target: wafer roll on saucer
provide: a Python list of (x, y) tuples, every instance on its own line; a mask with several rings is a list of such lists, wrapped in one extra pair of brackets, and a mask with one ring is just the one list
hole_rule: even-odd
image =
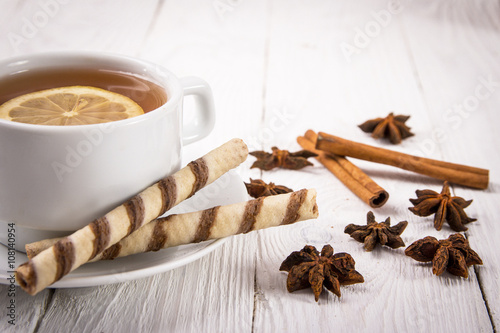
[[(245, 202), (222, 206), (217, 206), (206, 210), (189, 213), (173, 215), (158, 219), (142, 227), (91, 260), (93, 261), (111, 259), (144, 252), (155, 251), (165, 248), (213, 239), (217, 239), (261, 229), (284, 225), (315, 218), (319, 215), (316, 200), (316, 191), (312, 189), (304, 189), (296, 192), (272, 196), (263, 197)], [(57, 241), (57, 239), (50, 239), (25, 245), (29, 258), (33, 257)]]
[(108, 213), (104, 216), (95, 220), (88, 225), (68, 236), (58, 241), (27, 262), (19, 266), (16, 271), (16, 279), (19, 284), (27, 293), (34, 295), (78, 267), (92, 259), (142, 226), (162, 215), (172, 207), (195, 194), (198, 190), (211, 183), (228, 171), (236, 167), (244, 161), (248, 155), (247, 145), (240, 139), (233, 139), (187, 165), (176, 173), (162, 179)]

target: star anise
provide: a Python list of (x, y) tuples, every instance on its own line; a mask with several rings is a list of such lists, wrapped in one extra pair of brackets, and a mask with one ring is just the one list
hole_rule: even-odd
[(475, 251), (471, 249), (468, 241), (460, 233), (449, 235), (448, 239), (438, 240), (432, 236), (428, 236), (413, 243), (405, 250), (405, 254), (418, 261), (423, 262), (427, 262), (432, 261), (432, 270), (434, 275), (441, 275), (446, 270), (454, 275), (468, 278), (468, 266), (475, 265), (482, 265), (482, 260)]
[(350, 224), (346, 226), (344, 232), (350, 234), (351, 237), (360, 242), (364, 243), (364, 247), (366, 251), (372, 251), (379, 242), (382, 245), (386, 245), (392, 248), (398, 248), (404, 246), (406, 246), (400, 236), (405, 229), (408, 223), (407, 221), (400, 221), (397, 225), (390, 227), (390, 216), (384, 222), (376, 223), (374, 213), (370, 211), (367, 214), (367, 225), (358, 225)]
[(391, 111), (387, 117), (383, 118), (377, 118), (369, 120), (358, 126), (365, 132), (372, 133), (372, 137), (377, 139), (382, 138), (389, 138), (390, 142), (394, 144), (399, 144), (404, 139), (414, 135), (410, 130), (411, 130), (405, 123), (411, 116), (397, 115), (395, 116)]
[(315, 296), (315, 300), (318, 301), (323, 288), (323, 286), (339, 297), (341, 296), (340, 285), (349, 285), (364, 282), (363, 276), (355, 270), (355, 260), (347, 253), (340, 253), (334, 254), (333, 248), (329, 245), (325, 245), (320, 254), (314, 246), (307, 245), (300, 251), (296, 251), (290, 254), (283, 262), (280, 267), (280, 271), (285, 271), (289, 272), (287, 280), (287, 291), (292, 292), (310, 287), (312, 288)]
[(311, 162), (307, 161), (307, 158), (314, 157), (318, 155), (314, 153), (306, 150), (301, 150), (297, 152), (291, 153), (287, 150), (281, 150), (276, 147), (272, 147), (272, 153), (268, 153), (263, 151), (255, 151), (248, 153), (258, 158), (257, 159), (250, 168), (259, 168), (262, 170), (270, 170), (277, 167), (280, 168), (296, 170), (300, 169), (306, 166), (313, 165)]
[(249, 195), (256, 198), (275, 195), (293, 192), (293, 190), (285, 186), (279, 185), (275, 185), (272, 181), (268, 184), (263, 181), (264, 180), (258, 179), (254, 179), (256, 180), (250, 178), (250, 183), (245, 183), (246, 188)]
[(417, 215), (425, 217), (434, 214), (434, 226), (437, 230), (441, 230), (445, 220), (454, 231), (464, 231), (468, 229), (463, 225), (477, 220), (474, 218), (469, 218), (463, 210), (471, 204), (472, 200), (467, 201), (461, 197), (451, 196), (448, 182), (445, 180), (441, 193), (430, 190), (416, 190), (417, 199), (410, 199), (410, 202), (415, 206), (408, 209)]

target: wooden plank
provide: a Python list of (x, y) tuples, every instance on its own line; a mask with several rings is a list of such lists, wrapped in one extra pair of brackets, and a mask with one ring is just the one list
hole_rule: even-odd
[(147, 0), (139, 2), (129, 0), (120, 2), (119, 9), (114, 1), (101, 1), (95, 0), (80, 2), (52, 0), (33, 3), (25, 2), (8, 2), (2, 5), (2, 14), (6, 19), (2, 20), (5, 31), (2, 35), (2, 45), (7, 45), (0, 48), (0, 58), (36, 52), (43, 52), (65, 50), (89, 50), (137, 55), (141, 49), (145, 34), (148, 30), (157, 10), (159, 0)]
[[(475, 267), (493, 325), (497, 330), (500, 326), (500, 301), (498, 297), (500, 269), (497, 264), (500, 260), (500, 252), (495, 250), (500, 228), (495, 221), (496, 204), (500, 199), (497, 186), (499, 179), (496, 172), (500, 165), (500, 155), (497, 149), (491, 149), (500, 143), (495, 126), (500, 120), (497, 108), (500, 102), (500, 70), (495, 60), (500, 48), (500, 36), (496, 32), (500, 23), (500, 7), (498, 3), (485, 1), (473, 2), (460, 1), (453, 5), (442, 1), (431, 10), (425, 6), (412, 5), (413, 16), (405, 16), (405, 28), (407, 29), (411, 48), (430, 112), (435, 127), (426, 133), (427, 140), (425, 146), (428, 152), (438, 146), (442, 153), (443, 158), (461, 163), (466, 163), (490, 169), (490, 187), (486, 191), (481, 191), (455, 186), (454, 191), (455, 195), (474, 200), (473, 204), (466, 210), (470, 216), (479, 220), (469, 225), (465, 233), (471, 245), (480, 255), (485, 265)], [(434, 38), (424, 38), (432, 31)], [(425, 42), (426, 48), (418, 47)], [(414, 34), (418, 30), (422, 34)]]
[[(356, 331), (490, 331), (492, 328), (477, 279), (472, 269), (469, 280), (458, 279), (448, 274), (441, 277), (433, 276), (429, 266), (417, 263), (404, 255), (404, 247), (396, 250), (379, 248), (370, 253), (364, 252), (361, 245), (344, 234), (343, 229), (349, 223), (364, 224), (369, 207), (345, 189), (341, 183), (325, 170), (316, 167), (299, 171), (272, 171), (264, 173), (265, 179), (294, 188), (316, 187), (321, 217), (315, 222), (306, 222), (283, 229), (262, 231), (257, 270), (257, 298), (254, 328), (258, 331), (303, 330), (351, 332)], [(357, 33), (374, 22), (373, 14), (386, 9), (387, 3), (380, 1), (367, 3), (361, 8), (352, 5), (316, 2), (306, 12), (287, 3), (287, 15), (274, 14), (271, 35), (267, 106), (283, 105), (292, 100), (298, 116), (285, 133), (278, 133), (272, 144), (291, 150), (300, 149), (293, 139), (310, 127), (371, 144), (390, 147), (382, 142), (375, 142), (355, 126), (367, 119), (386, 114), (390, 111), (412, 115), (411, 125), (420, 137), (409, 139), (394, 149), (403, 151), (414, 150), (429, 123), (436, 125), (419, 86), (418, 76), (412, 63), (411, 52), (403, 41), (408, 38), (401, 29), (402, 17), (411, 16), (411, 10), (392, 15), (390, 23), (374, 36), (367, 47), (361, 48), (348, 65), (336, 48), (344, 42), (353, 41)], [(321, 296), (317, 307), (310, 290), (287, 294), (285, 287), (286, 275), (277, 273), (281, 261), (290, 253), (310, 244), (320, 248), (327, 243), (331, 244), (337, 252), (350, 252), (356, 261), (356, 268), (365, 276), (365, 283), (342, 288), (342, 299), (326, 293)], [(452, 231), (440, 232), (433, 230), (431, 221), (424, 222), (407, 210), (409, 197), (413, 197), (417, 188), (433, 186), (441, 187), (439, 182), (392, 168), (354, 161), (390, 192), (391, 197), (387, 205), (375, 211), (378, 222), (390, 216), (394, 224), (407, 219), (410, 223), (403, 236), (406, 245), (429, 234), (444, 239)], [(432, 39), (432, 33), (421, 34), (414, 28), (410, 33), (426, 40)], [(281, 13), (286, 4), (276, 1), (272, 13)], [(351, 38), (345, 36), (345, 31), (355, 31)], [(302, 20), (299, 27), (293, 24), (299, 16)], [(318, 33), (317, 27), (322, 27), (323, 34)], [(305, 45), (314, 46), (313, 53)], [(303, 320), (293, 320), (289, 318), (308, 318)], [(431, 157), (439, 155), (437, 150)], [(322, 16), (317, 13), (329, 13)]]
[(56, 292), (49, 308), (39, 328), (41, 332), (70, 331), (85, 332), (89, 331), (154, 332), (185, 332), (213, 330), (218, 331), (229, 331), (235, 328), (241, 331), (250, 331), (252, 314), (242, 303), (253, 303), (253, 290), (240, 285), (253, 285), (253, 274), (241, 274), (252, 265), (254, 258), (252, 254), (246, 251), (246, 246), (238, 246), (230, 241), (203, 259), (172, 271), (129, 282), (99, 287), (72, 289), (61, 289)]
[[(259, 130), (262, 108), (262, 86), (264, 71), (265, 36), (267, 15), (265, 1), (240, 2), (212, 1), (197, 1), (189, 0), (181, 4), (166, 3), (140, 55), (165, 67), (180, 77), (194, 75), (202, 78), (208, 82), (214, 94), (217, 116), (216, 124), (213, 133), (205, 140), (207, 144), (222, 143), (233, 137), (239, 137), (248, 142), (256, 141), (251, 136)], [(185, 118), (190, 119), (193, 106), (191, 99), (185, 98)]]
[[(49, 290), (44, 290), (35, 297), (29, 295), (23, 291), (18, 287), (16, 286), (15, 295), (10, 295), (9, 286), (1, 284), (0, 287), (0, 305), (5, 310), (1, 320), (0, 321), (0, 332), (34, 332), (45, 314), (46, 310), (50, 303), (53, 291)], [(14, 305), (12, 313), (8, 308), (11, 304), (12, 301)], [(12, 314), (13, 316), (8, 316), (8, 314)]]
[[(144, 34), (148, 31), (150, 20), (154, 15), (157, 2), (149, 0), (138, 4), (132, 1), (122, 1), (118, 12), (113, 2), (89, 1), (82, 3), (50, 1), (33, 3), (23, 2), (6, 2), (2, 4), (1, 18), (3, 23), (1, 36), (0, 58), (5, 58), (26, 53), (74, 49), (129, 53), (131, 55), (136, 54), (144, 38)], [(38, 330), (43, 324), (46, 313), (50, 308), (53, 298), (57, 302), (57, 296), (53, 297), (54, 290), (46, 290), (33, 297), (26, 294), (17, 287), (15, 300), (16, 304), (16, 326), (9, 325), (8, 320), (0, 320), (0, 331), (5, 332), (21, 331), (25, 332)], [(12, 298), (8, 296), (8, 286), (0, 285), (0, 305), (6, 308)], [(63, 331), (60, 320), (55, 320), (52, 324), (56, 327), (53, 331)], [(90, 304), (91, 300), (83, 297), (79, 299), (73, 298), (73, 305), (76, 300)], [(56, 308), (57, 313), (63, 313), (66, 307)], [(136, 20), (140, 16), (143, 20)]]
[[(209, 146), (215, 146), (233, 137), (243, 138), (251, 150), (261, 146), (260, 137), (255, 135), (260, 128), (263, 109), (262, 98), (262, 85), (265, 67), (264, 63), (266, 24), (254, 25), (255, 20), (264, 21), (268, 20), (264, 1), (243, 2), (239, 3), (186, 1), (183, 5), (166, 3), (146, 43), (141, 56), (164, 66), (180, 77), (194, 75), (205, 79), (211, 86), (215, 100), (217, 119), (214, 130), (204, 141), (204, 145), (195, 144), (185, 147), (185, 155), (197, 155)], [(183, 281), (183, 286), (160, 298), (166, 303), (176, 299), (177, 307), (162, 310), (162, 319), (154, 329), (182, 332), (203, 331), (251, 331), (254, 301), (254, 288), (255, 254), (257, 234), (236, 237), (206, 258), (201, 259), (185, 268), (173, 271), (171, 275)], [(193, 106), (192, 100), (185, 98), (185, 116), (189, 119)], [(250, 165), (246, 162), (237, 171), (243, 176)], [(189, 268), (189, 273), (183, 274)]]

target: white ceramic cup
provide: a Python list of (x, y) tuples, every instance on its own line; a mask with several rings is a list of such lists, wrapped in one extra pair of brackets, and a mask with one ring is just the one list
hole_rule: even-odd
[[(0, 79), (24, 71), (55, 68), (85, 68), (111, 70), (137, 75), (161, 86), (168, 96), (167, 102), (155, 110), (133, 118), (102, 124), (70, 126), (55, 126), (24, 124), (0, 119), (0, 242), (6, 244), (13, 240), (16, 249), (23, 250), (26, 243), (46, 238), (60, 236), (80, 228), (108, 212), (145, 188), (180, 168), (182, 145), (197, 141), (210, 133), (214, 125), (215, 115), (212, 92), (204, 80), (193, 77), (180, 79), (161, 67), (146, 61), (119, 55), (80, 53), (56, 53), (28, 55), (0, 61)], [(183, 100), (185, 95), (195, 95), (196, 108), (189, 124), (183, 124)], [(11, 223), (16, 224), (15, 233), (7, 234)]]

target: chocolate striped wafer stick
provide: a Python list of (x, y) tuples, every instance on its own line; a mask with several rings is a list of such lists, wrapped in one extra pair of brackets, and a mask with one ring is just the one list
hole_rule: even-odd
[[(161, 249), (191, 243), (195, 243), (211, 239), (216, 239), (266, 228), (293, 223), (318, 217), (318, 210), (316, 202), (316, 191), (312, 189), (308, 190), (304, 189), (296, 192), (259, 198), (245, 202), (222, 206), (217, 206), (206, 210), (169, 216), (155, 220), (134, 232), (96, 257), (92, 261), (111, 259), (149, 251), (157, 251)], [(31, 258), (41, 251), (55, 243), (58, 239), (50, 239), (26, 245), (27, 255)]]
[(154, 184), (104, 216), (95, 220), (85, 227), (62, 239), (27, 262), (19, 266), (16, 271), (16, 280), (23, 289), (30, 294), (34, 295), (86, 262), (92, 259), (105, 250), (147, 223), (155, 219), (205, 186), (211, 183), (229, 170), (236, 167), (244, 161), (248, 154), (248, 148), (241, 139), (233, 139), (202, 157), (190, 163), (184, 168)]

